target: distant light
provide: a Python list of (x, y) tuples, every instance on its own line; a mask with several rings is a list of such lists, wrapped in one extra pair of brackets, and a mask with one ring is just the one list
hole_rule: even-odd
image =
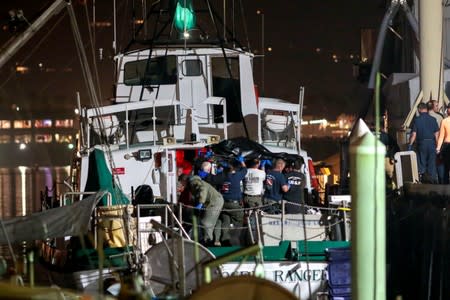
[(79, 114), (79, 110), (80, 109), (76, 108), (74, 109), (74, 113), (78, 115)]
[(20, 107), (18, 106), (17, 105), (15, 109), (17, 110), (15, 111), (20, 111)]
[(38, 65), (40, 69), (41, 68), (43, 67), (43, 63), (39, 63)]
[(321, 48), (317, 48), (314, 50), (318, 53), (319, 53), (323, 50)]
[(140, 25), (144, 23), (144, 20), (142, 19), (136, 19), (135, 22), (135, 24)]
[(21, 73), (19, 74), (24, 74), (29, 72), (29, 68), (25, 66), (16, 66), (16, 72)]
[(349, 55), (350, 59), (353, 59), (355, 57), (353, 56), (355, 55), (351, 54)]
[[(99, 28), (106, 27), (110, 27), (112, 26), (111, 22), (105, 21), (100, 21), (102, 22), (97, 22), (95, 23), (95, 27), (101, 27)], [(138, 20), (137, 19), (136, 24), (143, 24), (143, 20)]]
[(189, 32), (185, 31), (183, 34), (184, 38), (187, 39), (191, 36), (190, 35)]
[(267, 50), (270, 52), (273, 50), (272, 47), (268, 47)]
[(338, 59), (334, 59), (334, 62), (337, 63), (340, 61)]
[(68, 144), (68, 149), (73, 149), (74, 147), (75, 146), (71, 143)]
[(25, 143), (21, 143), (19, 146), (20, 151), (21, 150), (25, 150), (27, 147)]
[(258, 15), (263, 14), (262, 10), (259, 10), (259, 8), (256, 12)]
[(333, 59), (337, 59), (337, 55), (335, 54), (333, 54), (332, 57)]
[(325, 119), (319, 119), (315, 120), (310, 120), (309, 123), (310, 125), (317, 124), (326, 124), (329, 122)]

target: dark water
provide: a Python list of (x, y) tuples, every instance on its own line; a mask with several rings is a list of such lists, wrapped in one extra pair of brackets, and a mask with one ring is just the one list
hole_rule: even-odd
[(12, 217), (25, 215), (40, 211), (41, 207), (41, 192), (45, 191), (46, 186), (50, 189), (50, 197), (56, 192), (58, 195), (66, 190), (63, 183), (69, 176), (69, 166), (65, 167), (32, 167), (0, 168), (0, 218), (7, 219)]

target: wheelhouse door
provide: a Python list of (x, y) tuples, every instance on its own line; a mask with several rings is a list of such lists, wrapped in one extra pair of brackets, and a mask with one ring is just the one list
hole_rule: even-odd
[[(207, 123), (207, 106), (201, 103), (208, 97), (207, 84), (208, 80), (207, 71), (207, 61), (206, 56), (202, 55), (199, 56), (195, 55), (190, 56), (179, 56), (178, 59), (179, 93), (179, 97), (181, 102), (189, 107), (194, 108), (197, 118), (198, 123)], [(186, 117), (183, 114), (182, 117)]]

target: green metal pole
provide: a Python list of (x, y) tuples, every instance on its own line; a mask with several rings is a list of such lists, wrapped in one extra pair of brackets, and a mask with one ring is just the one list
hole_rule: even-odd
[(384, 164), (385, 146), (370, 132), (357, 139), (351, 141), (350, 150), (350, 165), (352, 208), (352, 299), (365, 300), (386, 299), (385, 252), (385, 173)]

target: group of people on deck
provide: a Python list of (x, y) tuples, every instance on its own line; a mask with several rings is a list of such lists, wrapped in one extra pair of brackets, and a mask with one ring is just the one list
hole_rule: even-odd
[(447, 184), (449, 183), (450, 159), (450, 103), (445, 107), (446, 111), (445, 118), (440, 112), (438, 101), (432, 99), (427, 103), (418, 103), (418, 109), (419, 115), (414, 118), (411, 128), (411, 133), (408, 146), (408, 150), (413, 150), (414, 143), (417, 156), (419, 177), (421, 182)]
[(244, 227), (244, 217), (250, 209), (262, 209), (270, 213), (280, 213), (282, 200), (290, 201), (286, 206), (286, 213), (300, 213), (304, 195), (305, 177), (301, 170), (303, 163), (301, 158), (286, 162), (280, 158), (273, 160), (264, 160), (254, 159), (246, 160), (241, 155), (218, 164), (211, 159), (203, 159), (197, 168), (194, 168), (191, 174), (179, 174), (178, 196), (179, 202), (185, 206), (183, 220), (189, 220), (194, 214), (199, 217), (201, 241), (205, 246), (230, 246), (238, 240), (241, 231), (235, 230)]

